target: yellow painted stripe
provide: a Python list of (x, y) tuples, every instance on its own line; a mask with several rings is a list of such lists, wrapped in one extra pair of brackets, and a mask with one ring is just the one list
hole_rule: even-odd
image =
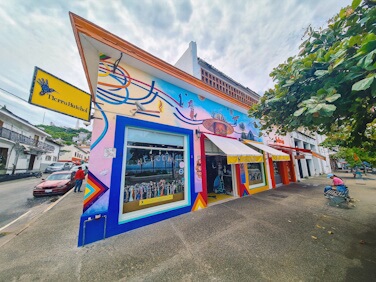
[(263, 162), (263, 157), (262, 155), (260, 156), (227, 156), (227, 163), (230, 164), (247, 163), (256, 163)]
[(288, 156), (290, 155), (286, 156), (272, 155), (272, 160), (275, 161), (288, 161), (290, 160), (290, 156)]
[(154, 203), (162, 202), (164, 201), (173, 200), (173, 195), (168, 195), (159, 197), (156, 198), (152, 198), (148, 199), (140, 200), (139, 204), (140, 206), (147, 205)]
[(251, 189), (247, 189), (251, 195), (254, 194), (268, 190), (269, 190), (269, 189), (268, 185), (267, 185), (260, 187)]

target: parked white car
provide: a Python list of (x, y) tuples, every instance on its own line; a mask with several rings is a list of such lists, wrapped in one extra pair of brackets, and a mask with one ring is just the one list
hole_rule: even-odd
[(63, 171), (70, 170), (74, 164), (70, 162), (56, 162), (52, 163), (48, 166), (46, 168), (44, 172), (46, 173), (50, 173), (59, 171)]
[(83, 167), (81, 168), (85, 171), (85, 175), (88, 173), (89, 167), (87, 163), (79, 165), (77, 165), (73, 166), (70, 170), (70, 171), (75, 172), (78, 170), (78, 167)]

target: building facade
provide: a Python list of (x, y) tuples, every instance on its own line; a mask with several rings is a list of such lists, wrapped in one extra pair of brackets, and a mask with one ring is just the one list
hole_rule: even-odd
[(78, 164), (86, 162), (88, 162), (89, 158), (89, 153), (85, 150), (75, 145), (66, 145), (61, 148), (60, 152), (59, 161), (64, 162), (73, 162)]
[(330, 153), (328, 149), (319, 145), (325, 140), (325, 137), (315, 133), (300, 131), (294, 131), (296, 132), (289, 133), (285, 136), (278, 135), (273, 132), (264, 136), (265, 142), (272, 147), (280, 150), (290, 155), (291, 159), (290, 166), (294, 168), (294, 176), (291, 176), (291, 179), (295, 179), (296, 182), (311, 177), (329, 173), (331, 172), (330, 159)]
[[(82, 245), (185, 213), (205, 208), (221, 200), (245, 196), (269, 189), (271, 180), (269, 165), (274, 161), (284, 163), (290, 159), (289, 155), (265, 145), (259, 136), (258, 121), (248, 117), (249, 105), (259, 98), (254, 92), (248, 91), (249, 98), (239, 99), (237, 90), (218, 82), (216, 86), (205, 80), (205, 73), (200, 79), (155, 57), (118, 37), (71, 13), (71, 21), (95, 106), (88, 178), (85, 191), (84, 208), (81, 218), (78, 244)], [(219, 72), (216, 77), (230, 84), (230, 78)], [(204, 63), (200, 69), (198, 59), (196, 69), (201, 76)], [(246, 92), (247, 88), (236, 85), (241, 91)]]
[(49, 135), (20, 117), (14, 114), (4, 106), (0, 110), (0, 174), (13, 174), (36, 170), (40, 170), (43, 154), (54, 151), (54, 147), (46, 142), (46, 139)]

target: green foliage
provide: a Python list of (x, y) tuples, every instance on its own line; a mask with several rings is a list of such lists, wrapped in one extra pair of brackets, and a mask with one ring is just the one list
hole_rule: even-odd
[(79, 132), (89, 133), (88, 137), (90, 140), (91, 136), (91, 132), (89, 130), (82, 128), (78, 129), (78, 130), (70, 128), (67, 128), (55, 126), (41, 125), (37, 125), (37, 127), (42, 128), (43, 128), (45, 132), (51, 135), (53, 139), (62, 139), (66, 145), (70, 145), (73, 144), (72, 139), (72, 138), (78, 136)]
[(307, 29), (300, 53), (274, 69), (270, 75), (276, 83), (273, 89), (266, 91), (259, 104), (252, 107), (249, 111), (249, 115), (262, 121), (262, 130), (270, 131), (277, 128), (277, 134), (284, 134), (302, 128), (320, 133), (341, 141), (342, 145), (349, 147), (359, 146), (376, 147), (376, 9), (374, 1), (366, 1), (354, 0), (351, 6), (342, 9), (334, 18), (330, 20), (327, 28), (315, 30), (311, 26)]
[[(362, 165), (362, 162), (365, 161), (369, 163), (374, 167), (376, 167), (376, 152), (370, 152), (370, 151), (358, 148), (340, 148), (339, 152), (332, 156), (332, 158), (337, 159), (345, 159), (348, 164), (352, 167), (356, 165)], [(359, 160), (355, 161), (354, 158), (354, 154), (358, 155)]]

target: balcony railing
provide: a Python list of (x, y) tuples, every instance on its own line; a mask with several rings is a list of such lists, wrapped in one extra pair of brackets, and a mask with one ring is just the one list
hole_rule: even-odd
[(1, 127), (0, 128), (0, 137), (16, 142), (19, 142), (20, 144), (24, 144), (32, 146), (40, 149), (43, 150), (51, 152), (54, 151), (54, 146), (45, 143), (29, 137), (20, 134), (5, 128)]

